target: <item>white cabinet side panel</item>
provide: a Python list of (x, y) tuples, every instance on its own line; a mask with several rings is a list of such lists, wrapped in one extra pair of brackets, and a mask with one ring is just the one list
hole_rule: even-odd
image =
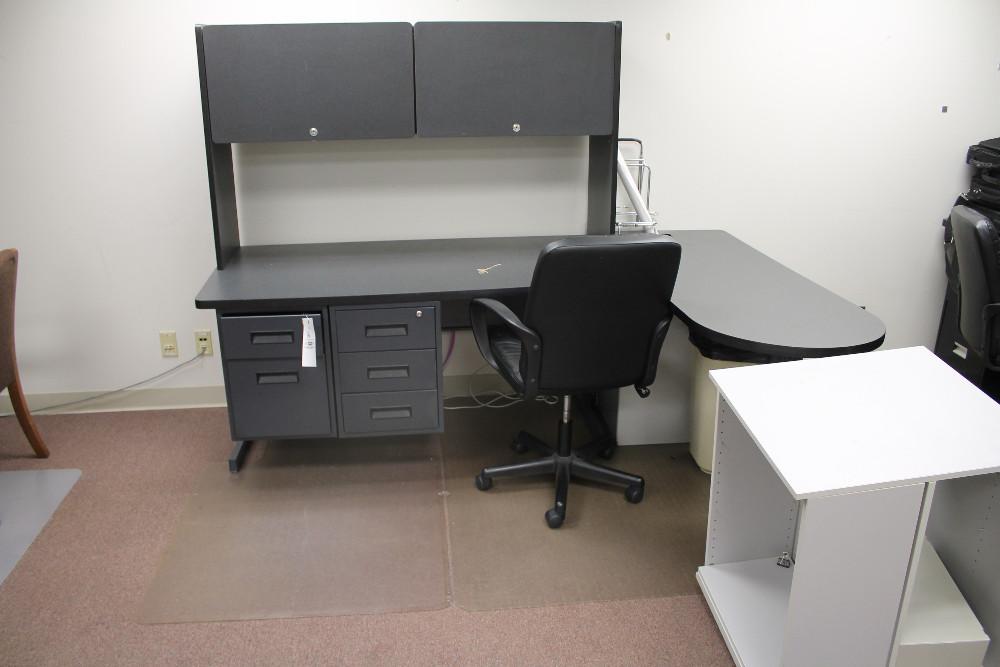
[[(918, 580), (921, 559), (925, 545), (929, 552), (933, 552), (933, 547), (927, 543), (926, 533), (936, 482), (931, 482), (924, 485), (924, 492), (915, 535), (916, 535), (911, 553), (902, 597), (888, 667), (896, 667), (900, 646), (900, 631), (906, 625), (908, 615), (913, 605), (913, 598), (917, 592)], [(934, 555), (927, 555), (928, 563), (933, 559)]]
[(945, 481), (938, 483), (928, 528), (928, 536), (956, 584), (992, 640), (983, 663), (984, 667), (1000, 667), (1000, 473)]
[(798, 506), (724, 399), (720, 398), (717, 418), (716, 445), (711, 486), (706, 564), (715, 564), (772, 557), (776, 558), (781, 552), (792, 550)]
[(918, 484), (875, 491), (808, 500), (803, 508), (798, 538), (796, 562), (785, 631), (785, 648), (782, 665), (795, 667), (803, 665), (869, 667), (885, 667), (889, 659), (912, 550), (915, 542), (925, 486)]

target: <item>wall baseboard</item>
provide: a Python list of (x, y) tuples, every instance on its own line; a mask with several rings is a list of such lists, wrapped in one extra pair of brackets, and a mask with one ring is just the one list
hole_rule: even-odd
[[(67, 414), (121, 411), (156, 410), (208, 407), (226, 407), (226, 401), (224, 386), (203, 386), (197, 387), (162, 388), (139, 389), (120, 392), (104, 397), (81, 402), (94, 395), (94, 392), (68, 392), (35, 394), (26, 396), (31, 412), (41, 414)], [(9, 396), (5, 394), (0, 397), (0, 412), (7, 414), (13, 413)], [(76, 401), (82, 401), (77, 404), (48, 408)]]
[[(47, 408), (89, 398), (94, 392), (65, 392), (28, 395), (27, 399), (32, 412), (40, 415), (97, 413), (104, 412), (223, 407), (227, 405), (224, 386), (202, 386), (198, 387), (158, 388), (130, 390), (64, 407)], [(444, 396), (448, 405), (475, 405), (469, 397), (470, 382), (473, 391), (484, 401), (494, 397), (490, 392), (513, 393), (505, 381), (497, 374), (478, 373), (474, 375), (448, 375), (443, 378)], [(6, 393), (0, 396), (0, 414), (5, 415), (13, 414), (9, 397)], [(686, 452), (688, 446), (686, 442), (663, 445), (676, 449), (678, 455)], [(634, 442), (621, 442), (622, 445), (641, 444)]]
[[(120, 411), (157, 410), (208, 407), (223, 407), (227, 405), (224, 386), (213, 386), (139, 389), (126, 391), (64, 407), (50, 407), (87, 399), (95, 392), (66, 392), (31, 394), (26, 397), (31, 411), (43, 414), (66, 414)], [(494, 391), (511, 392), (509, 386), (496, 374), (479, 373), (475, 375), (448, 375), (444, 377), (444, 396), (459, 404), (462, 397), (468, 396), (470, 380), (476, 395)], [(8, 394), (2, 394), (0, 398), (0, 413), (5, 414), (13, 413)]]

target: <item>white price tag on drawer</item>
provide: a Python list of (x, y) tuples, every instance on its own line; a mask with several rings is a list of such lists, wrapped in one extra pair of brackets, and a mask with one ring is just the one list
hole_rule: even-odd
[(316, 348), (315, 331), (313, 321), (311, 317), (302, 317), (303, 330), (302, 339), (302, 367), (316, 367)]

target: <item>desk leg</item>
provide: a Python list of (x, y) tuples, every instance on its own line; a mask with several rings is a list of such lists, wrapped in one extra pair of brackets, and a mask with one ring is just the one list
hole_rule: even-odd
[[(609, 424), (606, 413), (610, 414), (612, 421), (616, 423), (617, 413), (617, 390), (596, 395), (582, 395), (575, 397), (573, 405), (575, 412), (584, 421), (591, 437), (588, 443), (574, 450), (577, 455), (587, 460), (591, 459), (595, 456), (611, 460), (618, 446), (613, 429)], [(608, 403), (613, 403), (613, 408), (608, 407)]]
[(252, 443), (252, 440), (241, 440), (235, 442), (228, 461), (229, 469), (229, 473), (237, 473), (241, 468)]

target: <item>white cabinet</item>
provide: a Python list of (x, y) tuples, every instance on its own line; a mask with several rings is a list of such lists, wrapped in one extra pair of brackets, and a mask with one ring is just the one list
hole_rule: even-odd
[[(938, 605), (956, 605), (951, 579), (942, 584), (932, 548), (922, 563), (924, 535), (936, 481), (1000, 471), (1000, 407), (922, 347), (715, 371), (710, 376), (720, 390), (705, 565), (698, 570), (698, 581), (737, 664), (748, 667), (851, 665), (855, 667), (918, 664), (921, 655), (945, 656), (949, 665), (978, 664), (987, 644), (981, 628), (970, 625), (968, 608), (950, 631), (938, 622), (935, 637), (921, 631), (928, 619), (941, 618)], [(789, 568), (777, 563), (783, 551), (790, 555)]]

